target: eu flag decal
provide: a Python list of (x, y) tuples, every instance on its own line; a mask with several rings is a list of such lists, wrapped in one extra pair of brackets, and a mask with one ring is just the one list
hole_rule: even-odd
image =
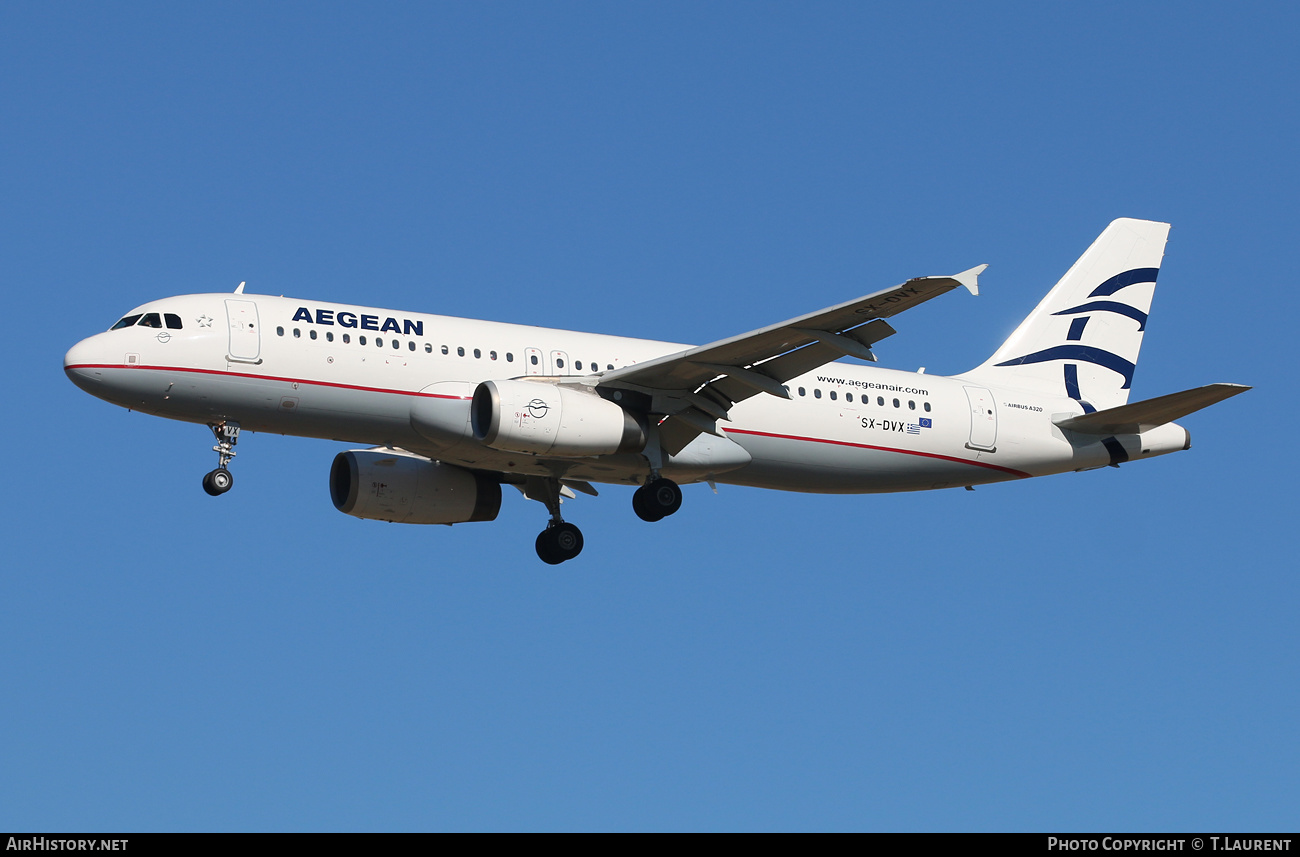
[(921, 428), (932, 428), (932, 418), (922, 418), (918, 421)]

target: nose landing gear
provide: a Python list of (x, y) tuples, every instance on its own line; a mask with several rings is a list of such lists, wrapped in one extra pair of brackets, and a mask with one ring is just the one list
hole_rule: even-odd
[(237, 422), (227, 421), (223, 423), (209, 425), (218, 443), (212, 449), (220, 455), (218, 468), (206, 474), (202, 481), (205, 492), (212, 496), (218, 496), (227, 492), (233, 485), (233, 476), (227, 466), (235, 455), (234, 448), (239, 436), (240, 428)]

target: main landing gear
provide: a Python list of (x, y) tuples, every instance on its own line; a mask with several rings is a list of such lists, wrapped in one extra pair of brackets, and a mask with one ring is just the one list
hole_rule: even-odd
[(574, 524), (561, 521), (557, 523), (553, 521), (536, 539), (535, 546), (538, 556), (546, 563), (556, 565), (575, 557), (581, 552), (583, 545), (583, 537), (578, 527)]
[(679, 486), (671, 480), (655, 475), (634, 492), (632, 505), (637, 516), (648, 522), (655, 522), (673, 514), (680, 509), (682, 502), (682, 492)]
[(229, 462), (236, 454), (233, 449), (239, 437), (240, 429), (238, 422), (228, 421), (223, 423), (209, 425), (218, 443), (212, 449), (219, 454), (219, 464), (218, 468), (206, 474), (202, 482), (205, 492), (212, 496), (218, 496), (227, 492), (233, 485), (233, 476), (228, 469)]
[(547, 528), (538, 535), (535, 545), (538, 556), (547, 564), (556, 565), (577, 557), (583, 548), (583, 536), (578, 527), (563, 520), (560, 511), (560, 484), (558, 478), (528, 477), (525, 486), (525, 496), (543, 503), (552, 516)]

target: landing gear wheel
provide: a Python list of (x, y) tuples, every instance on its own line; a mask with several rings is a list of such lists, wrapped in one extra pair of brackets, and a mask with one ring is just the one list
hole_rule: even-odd
[(203, 477), (203, 487), (206, 493), (212, 496), (218, 496), (227, 492), (233, 485), (233, 476), (230, 471), (224, 468), (219, 468), (210, 472)]
[(535, 545), (539, 558), (550, 565), (557, 565), (578, 556), (583, 547), (583, 537), (578, 527), (569, 523), (560, 523), (549, 527), (538, 535)]
[(645, 487), (640, 487), (634, 492), (632, 504), (635, 514), (644, 521), (649, 522), (656, 522), (662, 519), (663, 515), (657, 513), (647, 502), (647, 493)]
[(661, 478), (651, 481), (637, 489), (633, 497), (633, 510), (643, 521), (654, 522), (671, 515), (680, 509), (682, 501), (682, 493), (680, 487), (672, 480)]

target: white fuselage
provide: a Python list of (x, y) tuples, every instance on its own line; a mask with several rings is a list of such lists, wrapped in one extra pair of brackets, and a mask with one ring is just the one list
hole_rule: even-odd
[[(131, 312), (180, 318), (179, 328), (130, 326), (89, 337), (68, 351), (64, 369), (78, 386), (117, 405), (173, 419), (209, 424), (236, 420), (244, 429), (394, 447), (473, 469), (621, 484), (641, 483), (650, 468), (643, 455), (624, 454), (560, 460), (487, 448), (455, 427), (480, 382), (510, 378), (588, 376), (682, 350), (680, 344), (257, 295), (201, 294), (156, 300)], [(1122, 444), (1129, 459), (1186, 448), (1185, 431), (1171, 424), (1153, 433), (1106, 440), (1062, 431), (1052, 420), (1084, 413), (1079, 401), (981, 386), (972, 381), (835, 362), (789, 382), (790, 400), (762, 394), (734, 405), (719, 437), (702, 435), (664, 465), (663, 475), (685, 482), (707, 480), (787, 490), (829, 493), (889, 492), (965, 486), (1102, 466), (1114, 461), (1114, 443)], [(424, 416), (432, 410), (448, 431), (431, 431)]]

